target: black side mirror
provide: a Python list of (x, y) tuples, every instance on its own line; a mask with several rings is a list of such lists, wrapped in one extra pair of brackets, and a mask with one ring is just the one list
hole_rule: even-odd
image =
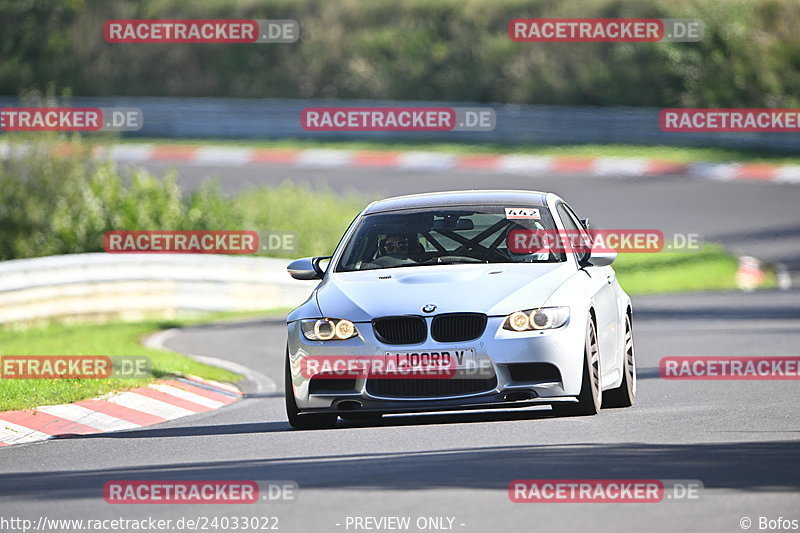
[(616, 251), (602, 252), (595, 251), (593, 252), (587, 253), (582, 257), (578, 261), (581, 267), (594, 266), (600, 267), (611, 265), (616, 259), (618, 255)]

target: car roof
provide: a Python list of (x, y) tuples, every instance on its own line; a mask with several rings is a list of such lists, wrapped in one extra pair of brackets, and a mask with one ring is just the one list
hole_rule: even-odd
[(367, 214), (409, 209), (466, 205), (504, 205), (509, 207), (532, 206), (548, 206), (548, 196), (555, 196), (551, 193), (523, 190), (463, 190), (409, 195), (393, 197), (373, 202), (362, 213)]

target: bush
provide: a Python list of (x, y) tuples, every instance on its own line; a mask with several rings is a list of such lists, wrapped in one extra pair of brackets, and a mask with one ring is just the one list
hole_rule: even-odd
[[(34, 85), (44, 89), (51, 81), (80, 95), (197, 96), (435, 100), (540, 104), (717, 107), (797, 107), (800, 103), (800, 6), (796, 0), (655, 0), (647, 3), (640, 0), (407, 0), (339, 0), (330, 3), (317, 0), (208, 0), (188, 3), (175, 0), (112, 1), (102, 0), (7, 0), (0, 9), (0, 94), (14, 95)], [(102, 22), (112, 18), (294, 18), (301, 23), (301, 41), (283, 45), (199, 44), (108, 44), (101, 37)], [(705, 39), (699, 43), (513, 43), (505, 33), (509, 19), (537, 17), (583, 18), (596, 17), (642, 17), (699, 18), (705, 22)]]
[(241, 215), (247, 228), (268, 231), (289, 231), (297, 234), (298, 251), (290, 253), (274, 254), (282, 257), (296, 256), (326, 256), (331, 254), (349, 224), (366, 204), (365, 200), (354, 195), (341, 197), (324, 188), (314, 190), (287, 182), (276, 188), (256, 188), (235, 196), (232, 200), (232, 207), (235, 212)]
[(108, 230), (224, 230), (293, 231), (298, 237), (299, 251), (285, 254), (326, 255), (365, 202), (355, 197), (341, 199), (327, 190), (314, 191), (287, 183), (277, 188), (255, 188), (230, 198), (223, 196), (215, 182), (208, 182), (189, 195), (183, 197), (172, 172), (161, 178), (140, 169), (133, 169), (124, 177), (113, 161), (96, 155), (105, 145), (75, 137), (66, 142), (55, 136), (31, 137), (5, 136), (10, 150), (15, 155), (0, 163), (0, 260), (63, 254), (103, 251), (102, 236)]

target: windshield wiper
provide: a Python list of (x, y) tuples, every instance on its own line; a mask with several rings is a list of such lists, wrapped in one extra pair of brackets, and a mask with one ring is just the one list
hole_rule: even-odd
[(437, 264), (445, 264), (443, 265), (452, 264), (466, 264), (489, 263), (489, 261), (470, 257), (462, 257), (460, 258), (456, 257), (452, 257), (447, 259), (437, 258)]

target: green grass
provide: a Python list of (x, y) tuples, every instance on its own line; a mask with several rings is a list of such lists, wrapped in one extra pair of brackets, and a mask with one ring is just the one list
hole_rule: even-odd
[[(737, 289), (736, 276), (738, 261), (736, 257), (726, 252), (720, 245), (705, 244), (700, 250), (693, 252), (647, 254), (639, 253), (620, 254), (614, 265), (620, 285), (631, 295), (640, 294), (729, 290)], [(776, 287), (775, 273), (768, 271), (761, 288)]]
[[(42, 327), (18, 330), (7, 329), (0, 332), (0, 354), (11, 355), (127, 355), (146, 356), (150, 358), (153, 376), (149, 379), (52, 379), (0, 380), (0, 411), (32, 408), (37, 406), (68, 403), (102, 395), (109, 392), (142, 386), (160, 377), (175, 374), (189, 374), (217, 381), (237, 382), (241, 376), (223, 369), (201, 363), (189, 357), (168, 351), (146, 348), (139, 343), (143, 337), (157, 330), (226, 319), (264, 316), (265, 311), (246, 313), (213, 313), (186, 319), (176, 319), (167, 321), (155, 320), (128, 323), (120, 322), (97, 325), (71, 325), (53, 324)], [(277, 314), (279, 309), (271, 312)]]
[(678, 163), (689, 163), (698, 161), (719, 162), (765, 162), (777, 164), (800, 164), (800, 157), (774, 152), (727, 149), (660, 146), (642, 146), (615, 144), (601, 145), (596, 144), (574, 145), (544, 145), (483, 143), (479, 144), (434, 142), (412, 142), (346, 141), (307, 139), (253, 140), (210, 139), (206, 140), (187, 139), (137, 138), (120, 138), (121, 143), (146, 143), (188, 145), (209, 145), (285, 149), (321, 149), (442, 152), (457, 154), (518, 154), (593, 157), (649, 158)]

